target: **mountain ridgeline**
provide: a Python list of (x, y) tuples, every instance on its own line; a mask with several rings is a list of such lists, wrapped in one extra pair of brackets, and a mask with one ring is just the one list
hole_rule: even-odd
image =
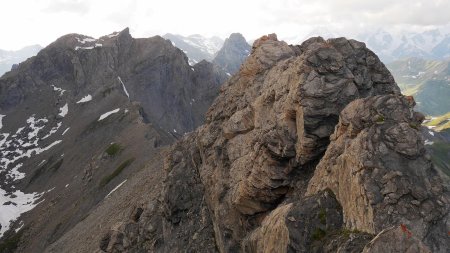
[[(105, 252), (183, 252), (445, 252), (450, 242), (448, 236), (449, 194), (426, 152), (420, 126), (425, 116), (413, 111), (414, 99), (402, 95), (392, 76), (374, 53), (356, 40), (311, 38), (297, 47), (278, 40), (274, 34), (255, 40), (252, 52), (236, 75), (223, 85), (222, 91), (207, 113), (206, 123), (171, 147), (164, 164), (165, 178), (159, 189), (159, 198), (142, 203), (128, 221), (116, 224), (100, 239), (100, 249)], [(54, 250), (70, 241), (66, 238)]]
[(193, 35), (186, 37), (179, 35), (167, 34), (163, 37), (171, 40), (173, 44), (181, 49), (185, 52), (189, 59), (190, 64), (192, 65), (201, 61), (204, 60), (212, 62), (230, 76), (237, 72), (244, 61), (249, 54), (251, 49), (251, 47), (241, 33), (232, 33), (225, 41), (221, 41), (216, 37), (208, 38), (198, 35)]
[[(0, 154), (0, 192), (2, 199), (0, 210), (2, 214), (0, 251), (9, 252), (3, 248), (20, 228), (22, 239), (17, 252), (40, 252), (81, 221), (114, 189), (132, 175), (139, 173), (143, 168), (161, 163), (160, 151), (166, 146), (203, 123), (206, 111), (218, 93), (220, 85), (229, 78), (220, 68), (206, 61), (190, 66), (186, 55), (169, 41), (158, 36), (144, 39), (135, 39), (130, 36), (129, 29), (96, 39), (75, 33), (63, 36), (31, 58), (0, 78)], [(150, 174), (158, 175), (159, 170), (150, 170)], [(125, 217), (118, 214), (114, 218)], [(151, 180), (160, 180), (156, 176)], [(151, 185), (157, 182), (146, 182)]]
[[(298, 45), (289, 45), (272, 34), (261, 37), (250, 48), (240, 34), (232, 34), (210, 60), (193, 60), (178, 41), (157, 36), (145, 39), (133, 39), (126, 29), (97, 39), (77, 34), (65, 35), (0, 79), (0, 193), (5, 200), (0, 211), (16, 214), (1, 220), (0, 251), (5, 252), (261, 252), (361, 252), (367, 253), (422, 252), (447, 252), (450, 203), (450, 192), (427, 152), (425, 138), (428, 130), (420, 126), (426, 117), (413, 109), (416, 103), (412, 97), (404, 96), (388, 69), (364, 43), (343, 38), (327, 39), (313, 37)], [(196, 43), (207, 43), (196, 35)]]
[(420, 58), (407, 58), (387, 64), (387, 66), (393, 74), (404, 94), (410, 95), (414, 96), (418, 105), (417, 110), (431, 116), (439, 116), (450, 112), (450, 100), (448, 99), (450, 96), (450, 60), (427, 60)]

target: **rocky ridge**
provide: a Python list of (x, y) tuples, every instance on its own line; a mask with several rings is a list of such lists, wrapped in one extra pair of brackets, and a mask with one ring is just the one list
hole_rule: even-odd
[[(181, 252), (445, 252), (450, 242), (448, 235), (449, 193), (438, 176), (425, 150), (420, 125), (424, 118), (422, 114), (413, 111), (414, 99), (402, 96), (392, 76), (376, 55), (360, 42), (343, 38), (324, 40), (320, 37), (312, 38), (297, 46), (288, 45), (272, 34), (254, 41), (252, 52), (236, 75), (223, 85), (221, 92), (207, 113), (206, 123), (180, 140), (168, 151), (164, 165), (165, 175), (159, 198), (146, 201), (137, 217), (116, 225), (101, 241), (98, 252)], [(388, 249), (385, 245), (399, 245)]]
[[(187, 56), (168, 41), (158, 36), (134, 39), (126, 29), (96, 39), (85, 35), (71, 34), (61, 37), (40, 52), (0, 78), (0, 192), (1, 196), (0, 208), (2, 215), (0, 233), (0, 251), (9, 252), (13, 250), (7, 245), (14, 245), (18, 252), (41, 252), (82, 221), (100, 204), (108, 201), (117, 189), (134, 184), (130, 177), (147, 167), (148, 163), (160, 164), (154, 160), (166, 146), (204, 122), (204, 115), (207, 109), (219, 92), (220, 84), (228, 78), (220, 69), (207, 62), (202, 62), (190, 67)], [(120, 210), (110, 219), (117, 220), (125, 217), (124, 210)], [(139, 198), (128, 198), (125, 207), (134, 205)], [(148, 174), (158, 174), (161, 170), (150, 167)]]

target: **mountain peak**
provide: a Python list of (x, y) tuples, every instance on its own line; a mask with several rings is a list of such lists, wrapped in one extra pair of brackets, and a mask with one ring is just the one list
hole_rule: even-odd
[(230, 75), (236, 73), (239, 69), (241, 65), (250, 53), (251, 47), (246, 41), (242, 34), (238, 33), (232, 33), (225, 41), (223, 46), (217, 53), (213, 61), (216, 64), (220, 66)]

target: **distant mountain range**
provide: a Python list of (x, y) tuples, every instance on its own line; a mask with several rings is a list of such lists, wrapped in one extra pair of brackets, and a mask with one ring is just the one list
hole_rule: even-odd
[(183, 50), (185, 54), (189, 57), (189, 64), (193, 65), (203, 60), (212, 61), (216, 53), (220, 50), (224, 43), (224, 40), (218, 37), (212, 37), (208, 38), (198, 34), (188, 36), (184, 36), (175, 34), (168, 33), (163, 36), (163, 38), (169, 39), (173, 45)]
[[(282, 38), (290, 43), (295, 44), (300, 43), (309, 38), (315, 36), (320, 36), (326, 38), (344, 37), (357, 39), (366, 43), (369, 49), (373, 50), (385, 64), (401, 59), (415, 57), (431, 60), (450, 58), (450, 34), (440, 29), (429, 30), (424, 32), (392, 32), (382, 29), (378, 29), (361, 33), (353, 34), (325, 27), (317, 27), (305, 36), (289, 37)], [(203, 60), (212, 62), (219, 51), (225, 43), (225, 39), (216, 36), (208, 37), (197, 34), (186, 36), (168, 33), (161, 37), (171, 40), (173, 45), (183, 50), (188, 57), (191, 66)], [(30, 57), (35, 55), (42, 47), (38, 45), (33, 45), (17, 51), (10, 51), (0, 50), (0, 75), (10, 70), (12, 65), (19, 63)], [(251, 45), (253, 40), (246, 42)]]
[(183, 35), (167, 34), (162, 37), (170, 40), (174, 46), (179, 48), (188, 56), (190, 65), (193, 65), (204, 60), (212, 62), (221, 68), (230, 76), (238, 71), (240, 66), (248, 55), (250, 54), (251, 47), (241, 33), (232, 33), (225, 41), (217, 37), (213, 37), (209, 38), (199, 35), (181, 36)]
[(399, 59), (411, 57), (418, 57), (428, 59), (444, 59), (450, 57), (450, 34), (438, 29), (430, 30), (422, 32), (391, 32), (381, 29), (355, 34), (351, 34), (344, 31), (333, 30), (325, 27), (319, 27), (310, 32), (307, 36), (300, 38), (288, 38), (292, 43), (302, 41), (313, 36), (321, 36), (325, 38), (342, 37), (353, 38), (365, 42), (369, 49), (374, 51), (384, 63), (391, 62)]
[(429, 119), (425, 122), (426, 128), (424, 128), (423, 134), (425, 141), (425, 146), (430, 153), (433, 163), (448, 177), (450, 177), (450, 79), (450, 60), (425, 60), (421, 58), (407, 58), (389, 63), (387, 66), (393, 75), (403, 94), (413, 96), (417, 104), (415, 109), (427, 115)]
[(409, 58), (396, 61), (387, 64), (388, 69), (391, 71), (396, 81), (404, 94), (414, 96), (417, 103), (417, 110), (422, 112), (428, 115), (437, 116), (450, 112), (450, 60), (425, 60), (421, 58)]
[(0, 76), (11, 69), (12, 65), (17, 64), (23, 61), (32, 56), (36, 55), (42, 48), (40, 45), (31, 45), (33, 46), (28, 46), (16, 51), (9, 51), (0, 49)]

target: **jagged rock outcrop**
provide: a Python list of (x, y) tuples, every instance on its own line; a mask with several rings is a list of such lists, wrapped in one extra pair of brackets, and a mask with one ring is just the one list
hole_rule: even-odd
[(406, 98), (390, 95), (392, 96), (378, 96), (357, 100), (351, 103), (343, 110), (335, 132), (331, 137), (332, 142), (317, 167), (313, 178), (309, 181), (308, 194), (312, 194), (325, 189), (332, 189), (343, 208), (345, 225), (349, 228), (376, 234), (391, 225), (403, 224), (409, 227), (414, 235), (428, 244), (436, 251), (442, 245), (448, 244), (447, 226), (445, 221), (450, 203), (448, 194), (443, 187), (442, 181), (425, 152), (424, 142), (420, 131), (420, 125), (424, 117), (419, 113), (412, 111), (413, 101)]
[[(445, 228), (449, 210), (448, 190), (443, 187), (423, 148), (419, 125), (423, 119), (422, 115), (413, 112), (413, 100), (400, 94), (399, 89), (389, 72), (374, 53), (367, 49), (363, 43), (343, 38), (324, 40), (319, 37), (310, 39), (298, 46), (291, 46), (279, 40), (272, 34), (255, 41), (252, 52), (236, 75), (223, 86), (220, 94), (207, 113), (206, 123), (177, 143), (167, 155), (165, 186), (150, 218), (139, 222), (141, 228), (152, 226), (156, 232), (139, 234), (139, 238), (147, 237), (158, 241), (158, 245), (134, 245), (124, 249), (169, 252), (184, 247), (185, 251), (208, 252), (332, 252), (362, 252), (364, 248), (377, 252), (379, 246), (366, 246), (374, 236), (392, 226), (405, 225), (419, 240), (415, 245), (422, 243), (436, 252), (445, 252), (448, 239)], [(194, 245), (208, 245), (212, 236), (216, 247), (199, 248)], [(205, 204), (208, 215), (200, 219)], [(409, 214), (408, 207), (415, 211)], [(132, 233), (124, 236), (133, 238)]]
[(236, 73), (239, 69), (242, 64), (250, 53), (251, 47), (246, 41), (242, 34), (238, 33), (232, 33), (225, 41), (222, 47), (216, 54), (212, 62), (223, 68), (228, 74), (232, 75)]

